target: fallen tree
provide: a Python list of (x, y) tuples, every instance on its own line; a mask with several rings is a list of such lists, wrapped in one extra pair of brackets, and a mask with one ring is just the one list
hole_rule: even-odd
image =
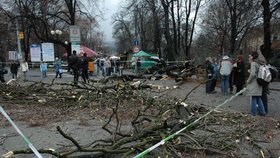
[[(164, 95), (163, 91), (171, 92), (177, 90), (174, 88), (145, 84), (142, 80), (131, 82), (119, 80), (73, 85), (72, 83), (50, 84), (38, 82), (24, 87), (15, 82), (1, 87), (1, 100), (11, 104), (37, 105), (33, 107), (37, 113), (44, 107), (55, 108), (57, 112), (49, 113), (49, 117), (55, 118), (60, 115), (67, 115), (79, 108), (88, 109), (94, 109), (93, 111), (107, 120), (101, 128), (110, 136), (106, 138), (98, 138), (87, 144), (83, 144), (65, 132), (61, 127), (57, 126), (57, 131), (66, 139), (70, 141), (73, 145), (64, 150), (54, 149), (39, 149), (39, 153), (52, 155), (56, 157), (74, 157), (78, 158), (89, 157), (130, 157), (150, 147), (164, 138), (184, 127), (210, 110), (205, 107), (188, 103), (187, 97), (194, 89), (190, 90), (184, 100), (179, 100), (175, 98), (170, 98)], [(259, 142), (267, 142), (271, 139), (273, 131), (279, 129), (279, 123), (275, 120), (267, 118), (256, 118), (238, 113), (232, 113), (217, 111), (202, 120), (161, 147), (156, 149), (150, 153), (152, 157), (169, 155), (175, 157), (186, 157), (194, 155), (209, 155), (229, 157), (240, 157), (239, 149), (246, 146), (258, 153), (265, 152), (268, 157), (274, 155), (260, 147)], [(33, 153), (30, 149), (21, 149), (12, 151), (12, 155)], [(40, 123), (39, 115), (36, 123), (31, 125), (42, 125), (48, 122), (44, 122)], [(270, 130), (264, 130), (267, 126), (271, 127)], [(122, 126), (128, 126), (130, 130), (127, 130)], [(260, 138), (259, 135), (266, 136)]]

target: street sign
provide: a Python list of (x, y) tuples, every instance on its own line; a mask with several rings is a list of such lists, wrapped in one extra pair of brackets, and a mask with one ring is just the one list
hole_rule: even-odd
[(19, 32), (19, 39), (24, 39), (24, 33), (23, 32)]
[(71, 25), (70, 28), (70, 42), (80, 42), (80, 27), (79, 26)]
[(140, 43), (138, 39), (135, 39), (133, 42), (133, 46), (139, 46)]
[(136, 54), (140, 51), (140, 47), (138, 46), (133, 46), (133, 49), (132, 49), (135, 54)]

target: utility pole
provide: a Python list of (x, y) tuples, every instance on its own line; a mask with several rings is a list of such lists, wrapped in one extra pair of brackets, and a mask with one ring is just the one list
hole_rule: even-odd
[(21, 47), (21, 44), (19, 34), (18, 20), (16, 16), (16, 32), (18, 49), (17, 58), (21, 60), (23, 59)]

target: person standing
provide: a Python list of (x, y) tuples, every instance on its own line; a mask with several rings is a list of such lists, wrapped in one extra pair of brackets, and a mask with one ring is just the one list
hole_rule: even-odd
[(79, 77), (80, 62), (78, 56), (76, 55), (76, 51), (74, 50), (72, 55), (70, 56), (69, 60), (70, 68), (72, 69), (74, 76), (74, 84), (77, 85)]
[(219, 68), (218, 69), (217, 59), (215, 58), (212, 59), (213, 73), (213, 78), (211, 84), (211, 91), (212, 93), (216, 93), (215, 89), (218, 78)]
[(229, 84), (229, 80), (230, 76), (233, 66), (231, 62), (229, 57), (227, 55), (223, 57), (220, 65), (221, 82), (221, 88), (222, 94), (228, 94)]
[(42, 74), (42, 79), (46, 78), (47, 77), (46, 72), (47, 74), (47, 64), (45, 62), (41, 62), (40, 66), (40, 70)]
[(258, 114), (262, 116), (265, 116), (266, 114), (263, 103), (261, 98), (262, 94), (262, 86), (260, 86), (257, 82), (256, 77), (257, 79), (257, 73), (260, 65), (256, 62), (256, 60), (258, 57), (259, 56), (257, 52), (251, 52), (249, 55), (250, 71), (250, 75), (248, 79), (247, 80), (247, 89), (248, 87), (247, 94), (249, 96), (251, 96), (251, 113), (254, 117), (257, 113), (257, 108), (258, 110)]
[(61, 61), (57, 56), (55, 59), (54, 65), (54, 69), (56, 74), (55, 78), (57, 78), (59, 74), (59, 79), (60, 78), (62, 78), (62, 72)]
[(26, 60), (20, 64), (21, 71), (22, 71), (24, 76), (24, 80), (22, 81), (27, 81), (27, 75), (29, 68), (27, 61)]
[(5, 82), (4, 75), (5, 74), (4, 72), (5, 68), (4, 70), (5, 67), (5, 64), (3, 60), (0, 58), (0, 80), (3, 84)]
[(93, 59), (89, 59), (91, 60), (88, 60), (88, 64), (89, 74), (91, 76), (93, 76), (94, 72), (94, 63)]
[(241, 90), (243, 89), (245, 82), (245, 65), (243, 56), (240, 54), (241, 55), (237, 55), (237, 58), (235, 66), (234, 77), (235, 82), (234, 82), (236, 85), (236, 93), (237, 93)]
[(100, 65), (100, 69), (102, 73), (103, 77), (104, 77), (106, 73), (105, 60), (103, 57), (102, 58), (101, 57), (99, 61)]
[[(268, 101), (269, 87), (269, 83), (262, 85), (262, 96), (261, 96), (264, 106), (266, 114), (268, 113)], [(264, 53), (264, 45), (262, 45), (261, 44), (260, 49), (261, 52), (256, 60), (256, 62), (260, 64), (260, 65), (264, 65), (268, 63), (267, 62), (265, 58), (262, 54)]]
[(206, 69), (206, 81), (207, 79), (206, 84), (206, 93), (208, 94), (212, 92), (211, 85), (212, 87), (213, 72), (213, 68), (212, 64), (211, 59), (209, 56), (208, 59), (207, 57), (205, 61)]
[(82, 76), (84, 83), (87, 83), (89, 80), (88, 70), (89, 64), (86, 53), (84, 53), (82, 59), (81, 70), (82, 68)]
[(140, 72), (141, 68), (141, 63), (140, 58), (138, 58), (136, 64), (136, 74)]
[(100, 57), (97, 57), (96, 61), (95, 59), (96, 67), (96, 71), (98, 77), (99, 73), (99, 72), (101, 68), (100, 67)]
[(109, 57), (106, 57), (106, 59), (104, 63), (105, 68), (105, 72), (106, 76), (110, 76), (111, 74), (111, 63)]
[[(229, 76), (229, 86), (230, 94), (233, 94), (233, 92), (234, 86), (233, 88), (234, 82), (234, 78), (233, 80), (234, 77), (234, 73), (235, 69), (233, 66), (231, 72)], [(234, 60), (230, 60), (232, 64), (232, 65), (236, 63), (235, 62)]]
[(10, 70), (12, 74), (12, 78), (15, 79), (17, 79), (17, 77), (19, 65), (17, 62), (18, 61), (13, 61), (13, 63), (11, 65)]

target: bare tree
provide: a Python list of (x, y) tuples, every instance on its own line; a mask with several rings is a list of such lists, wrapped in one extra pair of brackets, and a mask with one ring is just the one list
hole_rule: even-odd
[(216, 51), (222, 55), (225, 51), (228, 54), (232, 55), (239, 49), (243, 39), (252, 28), (252, 26), (256, 26), (259, 18), (260, 18), (259, 9), (260, 7), (257, 2), (250, 0), (251, 1), (246, 0), (222, 1), (218, 0), (211, 2), (208, 8), (208, 11), (203, 21), (204, 25), (203, 24), (203, 29), (208, 30), (207, 32), (213, 32), (209, 35), (213, 35), (211, 38), (214, 44), (213, 46), (217, 47)]
[(261, 5), (262, 3), (263, 9), (263, 23), (264, 41), (263, 50), (262, 52), (267, 61), (271, 53), (271, 28), (270, 23), (272, 16), (272, 14), (278, 10), (279, 11), (280, 6), (280, 2), (278, 1), (274, 1), (271, 6), (270, 0), (262, 0)]
[[(12, 9), (19, 11), (16, 17), (20, 17), (21, 26), (26, 35), (24, 41), (25, 58), (28, 59), (29, 50), (29, 41), (33, 42), (40, 41), (48, 42), (52, 42), (59, 45), (63, 47), (67, 50), (69, 58), (71, 48), (69, 44), (64, 43), (65, 39), (68, 39), (68, 33), (69, 25), (81, 25), (78, 23), (87, 21), (86, 23), (96, 24), (97, 23), (95, 15), (98, 14), (89, 14), (92, 13), (89, 9), (87, 9), (91, 7), (86, 8), (84, 3), (88, 2), (91, 6), (97, 7), (99, 1), (95, 1), (90, 3), (90, 1), (86, 1), (74, 0), (65, 0), (61, 1), (57, 0), (46, 0), (42, 1), (26, 0), (14, 0), (7, 12), (11, 13)], [(51, 35), (50, 32), (55, 29), (59, 29), (64, 33), (58, 38)], [(88, 36), (88, 32), (83, 34), (83, 29), (81, 34), (85, 36), (84, 37)], [(97, 26), (95, 25), (89, 25), (92, 26)]]

